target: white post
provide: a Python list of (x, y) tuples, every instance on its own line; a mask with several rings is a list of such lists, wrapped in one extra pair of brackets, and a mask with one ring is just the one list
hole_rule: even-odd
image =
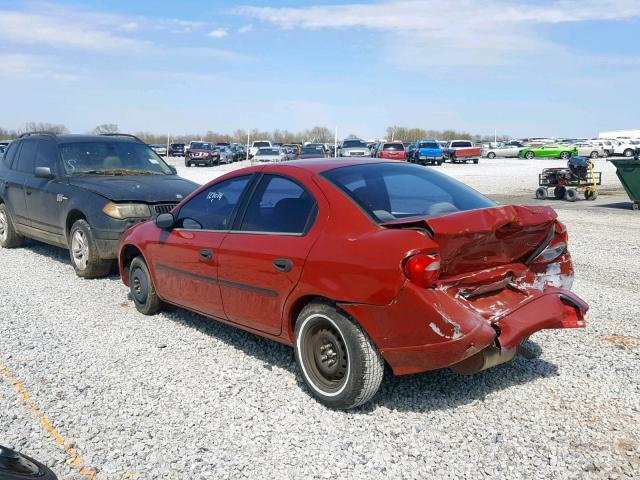
[(334, 146), (334, 158), (337, 158), (337, 152), (338, 134), (338, 129), (337, 125), (335, 129)]
[[(247, 140), (246, 157), (247, 162), (249, 159), (249, 154), (250, 138), (250, 134), (248, 131)], [(251, 163), (253, 164), (253, 160)]]
[(497, 130), (498, 129), (494, 128), (494, 144), (497, 143)]

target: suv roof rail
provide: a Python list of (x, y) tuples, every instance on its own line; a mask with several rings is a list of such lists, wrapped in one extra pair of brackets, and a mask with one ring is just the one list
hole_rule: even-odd
[(42, 135), (51, 136), (55, 137), (57, 134), (53, 132), (47, 131), (35, 131), (31, 132), (26, 132), (18, 136), (18, 138), (22, 138), (34, 135)]
[(146, 142), (145, 142), (138, 137), (132, 134), (120, 133), (103, 133), (98, 135), (103, 136), (120, 136), (132, 138), (146, 144)]

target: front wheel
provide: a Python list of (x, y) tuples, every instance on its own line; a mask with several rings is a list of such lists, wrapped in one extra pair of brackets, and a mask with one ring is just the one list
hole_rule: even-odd
[(161, 308), (161, 302), (157, 294), (147, 266), (143, 258), (139, 256), (133, 259), (129, 268), (129, 280), (130, 292), (136, 308), (139, 312), (145, 315), (155, 315)]
[(10, 216), (4, 204), (0, 204), (0, 246), (3, 248), (15, 248), (21, 246), (24, 240), (24, 238), (16, 232)]
[(70, 231), (69, 238), (69, 247), (71, 262), (78, 276), (84, 278), (99, 278), (107, 275), (111, 269), (113, 261), (101, 259), (99, 253), (91, 227), (85, 220), (78, 220), (73, 225)]
[(573, 202), (577, 201), (578, 197), (578, 193), (576, 189), (572, 188), (568, 188), (565, 192), (565, 200), (570, 201), (568, 202)]
[(295, 356), (305, 382), (315, 398), (328, 407), (344, 409), (354, 408), (367, 402), (376, 394), (382, 381), (384, 370), (384, 362), (377, 348), (361, 327), (333, 305), (322, 303), (312, 303), (304, 308), (298, 317), (295, 329)]
[(571, 153), (569, 152), (561, 152), (560, 157), (561, 159), (566, 160), (567, 160), (571, 157)]
[(535, 156), (535, 154), (533, 152), (529, 151), (530, 152), (525, 152), (527, 153), (523, 156), (527, 159), (530, 160), (534, 158)]
[(546, 199), (547, 195), (547, 191), (546, 188), (542, 187), (539, 187), (536, 191), (535, 193), (535, 197), (540, 200), (542, 200)]

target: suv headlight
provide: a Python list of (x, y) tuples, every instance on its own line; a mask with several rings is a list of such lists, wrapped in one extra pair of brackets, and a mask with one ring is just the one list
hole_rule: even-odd
[(137, 218), (146, 218), (151, 217), (151, 212), (149, 206), (146, 204), (126, 203), (120, 204), (112, 203), (108, 203), (102, 210), (105, 214), (112, 218), (118, 219)]

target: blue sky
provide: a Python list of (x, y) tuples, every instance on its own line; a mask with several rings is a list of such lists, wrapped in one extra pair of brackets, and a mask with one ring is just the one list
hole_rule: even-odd
[(230, 2), (195, 0), (180, 1), (63, 0), (43, 2), (3, 0), (0, 6), (0, 83), (3, 94), (0, 106), (0, 127), (17, 128), (29, 120), (65, 123), (73, 132), (84, 132), (101, 123), (117, 123), (122, 131), (179, 132), (231, 131), (242, 128), (298, 130), (320, 125), (370, 138), (383, 136), (386, 126), (397, 125), (437, 129), (451, 128), (476, 133), (502, 133), (514, 136), (591, 136), (604, 129), (639, 128), (640, 0), (483, 0), (399, 0), (347, 2), (293, 1)]

